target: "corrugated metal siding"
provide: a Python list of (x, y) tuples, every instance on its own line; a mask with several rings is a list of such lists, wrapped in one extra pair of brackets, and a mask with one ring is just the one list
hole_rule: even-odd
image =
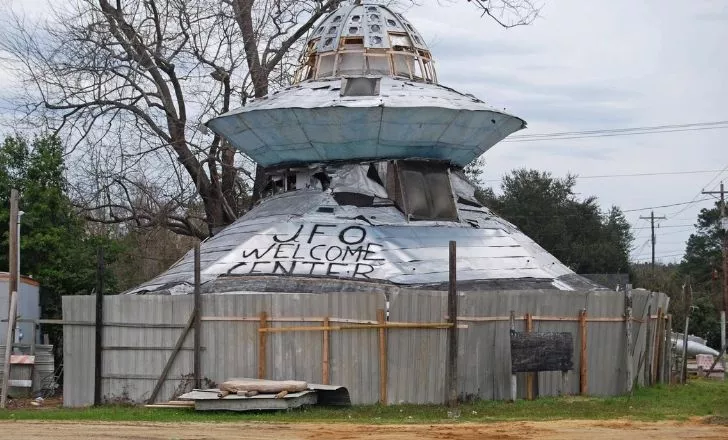
[[(324, 316), (362, 320), (376, 320), (376, 309), (385, 309), (385, 297), (383, 293), (329, 294), (294, 293), (290, 294), (207, 294), (202, 297), (202, 317), (246, 317), (256, 319), (251, 321), (202, 321), (201, 351), (202, 378), (217, 383), (235, 377), (258, 377), (258, 318), (263, 310), (275, 318), (302, 318), (292, 322), (270, 322), (271, 327), (320, 326)], [(108, 402), (142, 402), (148, 399), (159, 375), (172, 352), (169, 348), (174, 347), (182, 328), (138, 328), (112, 326), (104, 326), (103, 379), (102, 397)], [(378, 401), (378, 334), (372, 330), (331, 332), (330, 345), (330, 382), (347, 384), (353, 403), (372, 403)], [(288, 332), (267, 334), (267, 379), (300, 379), (315, 383), (322, 382), (322, 332)], [(113, 323), (186, 324), (192, 310), (194, 298), (190, 296), (141, 296), (122, 295), (105, 297), (104, 321)], [(88, 406), (93, 403), (94, 346), (94, 326), (66, 325), (64, 331), (66, 368), (64, 406)], [(169, 400), (183, 388), (191, 386), (193, 332), (190, 331), (156, 400)], [(64, 297), (64, 320), (93, 322), (95, 314), (95, 297)]]
[[(579, 392), (579, 326), (576, 320), (581, 309), (587, 309), (589, 318), (622, 318), (624, 309), (624, 294), (610, 291), (571, 292), (547, 290), (517, 291), (469, 292), (459, 294), (459, 317), (463, 318), (459, 332), (459, 391), (462, 398), (505, 399), (510, 397), (510, 345), (508, 320), (492, 321), (467, 320), (468, 317), (508, 317), (511, 310), (516, 311), (518, 331), (525, 329), (524, 315), (570, 317), (571, 321), (534, 321), (534, 331), (565, 331), (574, 333), (574, 370), (569, 373), (569, 393)], [(272, 318), (271, 327), (320, 326), (322, 317), (375, 321), (377, 309), (385, 309), (385, 296), (382, 292), (312, 294), (308, 293), (236, 293), (202, 295), (203, 317), (244, 317), (248, 320), (202, 321), (202, 377), (216, 383), (235, 377), (258, 377), (259, 315), (264, 311)], [(139, 402), (147, 399), (171, 352), (154, 348), (174, 346), (182, 328), (141, 328), (106, 326), (104, 332), (103, 395), (107, 401), (129, 400)], [(389, 329), (388, 334), (388, 403), (440, 403), (445, 396), (446, 329)], [(370, 404), (379, 401), (378, 331), (373, 330), (347, 330), (330, 332), (330, 383), (348, 386), (354, 404)], [(591, 395), (613, 395), (626, 391), (625, 352), (625, 323), (619, 320), (607, 322), (588, 322), (588, 390)], [(299, 379), (317, 383), (322, 381), (322, 331), (267, 333), (267, 379)], [(142, 296), (122, 295), (105, 297), (105, 322), (183, 324), (187, 322), (193, 306), (193, 296)], [(66, 370), (64, 404), (68, 406), (89, 405), (93, 399), (93, 357), (94, 331), (92, 326), (68, 325), (64, 327)], [(403, 289), (390, 295), (389, 321), (425, 323), (445, 321), (447, 292)], [(192, 361), (192, 335), (190, 331), (157, 400), (171, 399), (177, 390), (191, 385)], [(64, 301), (64, 320), (93, 322), (94, 297), (66, 297)], [(642, 320), (649, 299), (653, 316), (659, 308), (667, 309), (668, 299), (665, 295), (636, 290), (633, 299), (634, 317)], [(633, 324), (635, 351), (633, 361), (634, 376), (641, 384), (647, 362), (643, 357), (647, 327), (636, 320)], [(561, 385), (561, 372), (538, 373), (538, 395), (558, 395)], [(519, 376), (519, 395), (525, 395), (525, 374)]]
[[(94, 351), (95, 332), (93, 326), (63, 325), (63, 332), (64, 343), (63, 347), (64, 367), (64, 406), (85, 406), (93, 404), (94, 382), (94, 370), (95, 366)], [(93, 321), (95, 316), (95, 298), (91, 296), (62, 297), (63, 319), (67, 321)]]
[[(54, 370), (54, 360), (52, 352), (54, 346), (50, 345), (35, 345), (35, 363), (32, 370), (33, 371), (32, 378), (33, 382), (32, 391), (36, 391), (40, 389), (42, 385), (50, 386)], [(11, 368), (10, 379), (19, 379), (24, 380), (31, 379), (30, 374), (30, 368), (23, 366), (24, 367)], [(4, 360), (5, 346), (0, 344), (0, 384), (3, 380)], [(11, 387), (9, 390), (9, 395), (17, 395), (28, 394), (28, 388), (15, 388)], [(22, 354), (30, 354), (30, 348), (23, 348)]]

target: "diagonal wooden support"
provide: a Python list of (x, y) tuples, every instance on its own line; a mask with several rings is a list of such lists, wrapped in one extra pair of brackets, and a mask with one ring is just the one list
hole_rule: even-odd
[(193, 310), (186, 325), (182, 331), (168, 360), (160, 376), (157, 381), (150, 397), (147, 401), (148, 405), (154, 403), (164, 382), (165, 381), (177, 355), (181, 349), (186, 337), (196, 321), (197, 310)]

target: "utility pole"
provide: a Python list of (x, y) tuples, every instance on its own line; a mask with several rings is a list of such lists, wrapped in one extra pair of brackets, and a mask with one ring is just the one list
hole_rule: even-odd
[(645, 219), (645, 220), (649, 219), (651, 222), (651, 240), (652, 250), (651, 267), (654, 278), (655, 264), (655, 246), (656, 242), (655, 229), (655, 220), (663, 220), (667, 218), (664, 216), (655, 217), (654, 212), (655, 211), (651, 211), (651, 215), (649, 217), (645, 217), (641, 216), (640, 219)]
[[(720, 313), (721, 350), (726, 347), (726, 315), (728, 312), (728, 214), (726, 213), (725, 190), (723, 182), (720, 182), (720, 191), (702, 191), (702, 194), (712, 195), (719, 194), (721, 203), (721, 217), (719, 221), (719, 228), (723, 230), (724, 235), (723, 237), (722, 250), (723, 262), (722, 266), (723, 278), (723, 299), (722, 303), (723, 307)], [(726, 362), (724, 357), (722, 362), (725, 380), (726, 374)]]
[(2, 376), (2, 386), (0, 389), (0, 408), (5, 408), (7, 401), (8, 385), (10, 374), (10, 359), (13, 348), (15, 333), (17, 310), (17, 295), (19, 272), (18, 250), (19, 242), (18, 244), (19, 193), (16, 189), (12, 189), (10, 199), (9, 240), (9, 277), (8, 298), (9, 302), (8, 311), (8, 321), (4, 357), (4, 361)]

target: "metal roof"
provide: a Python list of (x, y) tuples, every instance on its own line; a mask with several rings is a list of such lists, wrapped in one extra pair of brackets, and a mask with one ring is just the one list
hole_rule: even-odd
[(211, 129), (228, 140), (232, 145), (265, 167), (283, 163), (298, 163), (381, 158), (418, 158), (443, 159), (460, 166), (464, 166), (481, 155), (508, 135), (525, 127), (525, 121), (488, 105), (476, 98), (436, 84), (419, 83), (383, 76), (380, 80), (380, 93), (376, 96), (341, 97), (341, 79), (300, 83), (211, 120), (207, 124)]

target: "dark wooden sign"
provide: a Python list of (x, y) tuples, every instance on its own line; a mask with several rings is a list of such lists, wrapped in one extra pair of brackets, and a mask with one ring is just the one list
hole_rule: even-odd
[(554, 371), (567, 371), (573, 369), (573, 338), (570, 332), (533, 332), (529, 333), (511, 332), (511, 351), (512, 373), (523, 372)]

